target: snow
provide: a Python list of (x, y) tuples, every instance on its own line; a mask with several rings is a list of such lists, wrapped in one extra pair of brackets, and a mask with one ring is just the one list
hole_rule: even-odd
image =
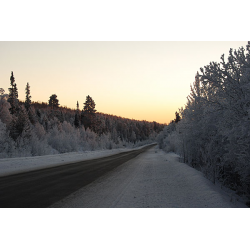
[(183, 163), (179, 162), (179, 156), (173, 153), (167, 153), (154, 147), (145, 153), (141, 154), (134, 159), (120, 166), (116, 169), (86, 186), (62, 200), (52, 205), (52, 207), (104, 208), (144, 208), (148, 207), (153, 208), (220, 208), (248, 207), (236, 199), (240, 199), (231, 193), (221, 189), (219, 185), (215, 185), (210, 181), (204, 177), (202, 173), (194, 169)]
[(4, 176), (14, 174), (20, 173), (28, 171), (42, 169), (56, 166), (64, 164), (87, 160), (103, 157), (127, 151), (134, 150), (130, 148), (118, 148), (119, 149), (89, 151), (59, 154), (40, 156), (31, 157), (9, 158), (0, 159), (0, 176)]
[[(239, 197), (229, 190), (222, 188), (219, 184), (215, 185), (204, 177), (202, 173), (179, 161), (179, 156), (173, 153), (167, 153), (155, 147), (130, 161), (120, 166), (116, 169), (86, 186), (57, 203), (52, 205), (52, 207), (122, 207), (126, 208), (133, 207), (138, 207), (142, 208), (146, 207), (157, 208), (155, 207), (175, 208), (208, 207), (212, 208), (221, 207), (248, 207), (241, 202)], [(103, 157), (133, 149), (127, 148), (118, 148), (120, 149), (90, 151), (69, 153), (43, 156), (15, 158), (0, 159), (0, 176), (2, 176), (51, 167), (63, 164)]]

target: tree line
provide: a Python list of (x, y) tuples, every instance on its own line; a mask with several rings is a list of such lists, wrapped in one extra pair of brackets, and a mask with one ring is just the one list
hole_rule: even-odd
[(151, 122), (134, 120), (97, 112), (94, 100), (88, 95), (81, 111), (77, 100), (76, 109), (72, 109), (60, 106), (58, 98), (56, 94), (51, 95), (47, 103), (43, 102), (41, 103), (31, 101), (31, 94), (30, 85), (28, 82), (25, 88), (25, 100), (21, 102), (18, 98), (18, 91), (13, 72), (11, 72), (9, 93), (7, 95), (4, 90), (0, 87), (0, 158), (7, 157), (31, 156), (89, 150), (102, 149), (109, 149), (121, 147), (132, 147), (142, 145), (154, 141), (158, 133), (163, 129), (164, 125), (155, 122)]
[(173, 151), (179, 154), (185, 163), (203, 172), (205, 176), (214, 182), (218, 181), (222, 184), (230, 188), (240, 195), (246, 195), (250, 200), (250, 42), (247, 43), (246, 48), (242, 47), (236, 50), (230, 49), (227, 61), (223, 53), (220, 63), (210, 61), (209, 65), (205, 66), (196, 74), (194, 83), (191, 86), (191, 92), (187, 98), (187, 102), (185, 108), (181, 108), (175, 115), (181, 115), (168, 125), (164, 129), (159, 135), (157, 139), (160, 147), (167, 151)]

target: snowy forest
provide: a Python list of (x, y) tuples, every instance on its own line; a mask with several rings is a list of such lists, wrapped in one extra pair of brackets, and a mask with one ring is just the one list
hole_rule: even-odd
[(201, 68), (194, 78), (194, 82), (190, 85), (191, 91), (187, 98), (187, 102), (184, 108), (180, 108), (175, 114), (175, 119), (167, 125), (152, 122), (133, 120), (107, 114), (96, 112), (94, 100), (88, 95), (81, 110), (77, 100), (75, 110), (60, 105), (56, 94), (52, 94), (47, 102), (39, 103), (31, 100), (31, 87), (28, 82), (25, 89), (26, 97), (24, 101), (18, 100), (18, 90), (13, 71), (10, 77), (10, 87), (7, 94), (4, 89), (0, 88), (0, 158), (35, 156), (81, 151), (139, 146), (156, 141), (161, 149), (167, 152), (174, 152), (178, 154), (183, 162), (200, 171), (213, 182), (219, 182), (223, 185), (233, 190), (238, 194), (250, 196), (250, 66), (250, 42), (245, 46), (236, 50), (230, 49), (228, 58), (223, 54), (220, 62), (212, 62)]
[(196, 74), (194, 83), (191, 86), (191, 91), (187, 99), (185, 107), (176, 112), (176, 119), (171, 122), (159, 135), (157, 139), (159, 146), (167, 152), (173, 151), (180, 155), (183, 162), (203, 172), (206, 177), (215, 183), (217, 181), (233, 190), (240, 195), (248, 195), (250, 198), (250, 42), (247, 43), (246, 48), (242, 47), (236, 50), (230, 49), (227, 61), (223, 53), (220, 63), (210, 61), (209, 65), (205, 66)]
[(75, 110), (60, 106), (59, 101), (56, 94), (52, 94), (49, 98), (48, 103), (44, 103), (33, 102), (31, 98), (31, 87), (28, 82), (25, 89), (25, 101), (18, 100), (18, 90), (13, 71), (11, 72), (9, 93), (7, 94), (4, 89), (0, 88), (0, 158), (15, 157), (37, 156), (70, 152), (91, 150), (141, 146), (154, 141), (158, 133), (163, 129), (164, 125), (156, 122), (138, 121), (101, 113), (98, 113), (95, 108), (95, 101), (88, 95), (81, 111), (77, 102)]

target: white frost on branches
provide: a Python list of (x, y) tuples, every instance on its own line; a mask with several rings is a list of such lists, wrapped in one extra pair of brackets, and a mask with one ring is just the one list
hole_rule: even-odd
[(187, 99), (187, 103), (184, 109), (180, 110), (182, 120), (177, 123), (172, 123), (162, 132), (158, 138), (161, 147), (168, 151), (171, 150), (180, 154), (184, 162), (200, 170), (210, 179), (214, 182), (218, 179), (223, 183), (239, 193), (247, 194), (250, 198), (250, 43), (249, 41), (245, 49), (242, 47), (237, 50), (230, 49), (227, 61), (222, 54), (220, 63), (211, 62), (210, 64), (200, 69), (201, 74), (197, 73), (195, 77), (195, 81), (191, 87), (191, 92)]

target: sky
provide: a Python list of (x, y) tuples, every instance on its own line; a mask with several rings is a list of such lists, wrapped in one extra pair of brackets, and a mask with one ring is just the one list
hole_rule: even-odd
[(29, 81), (31, 91), (32, 101), (48, 102), (50, 96), (55, 93), (59, 100), (60, 105), (75, 108), (78, 100), (81, 110), (88, 94), (95, 100), (97, 112), (100, 112), (138, 120), (155, 121), (161, 123), (169, 123), (175, 116), (175, 112), (186, 104), (186, 98), (190, 92), (190, 86), (194, 81), (196, 72), (211, 61), (220, 61), (220, 56), (224, 53), (226, 57), (230, 48), (237, 49), (241, 46), (245, 46), (248, 42), (232, 42), (170, 41), (137, 41), (133, 42), (105, 41), (70, 41), (66, 42), (58, 41), (50, 42), (0, 41), (0, 63), (1, 67), (0, 76), (0, 86), (7, 93), (10, 86), (10, 75), (13, 70), (17, 86), (20, 100), (25, 100), (25, 86)]

